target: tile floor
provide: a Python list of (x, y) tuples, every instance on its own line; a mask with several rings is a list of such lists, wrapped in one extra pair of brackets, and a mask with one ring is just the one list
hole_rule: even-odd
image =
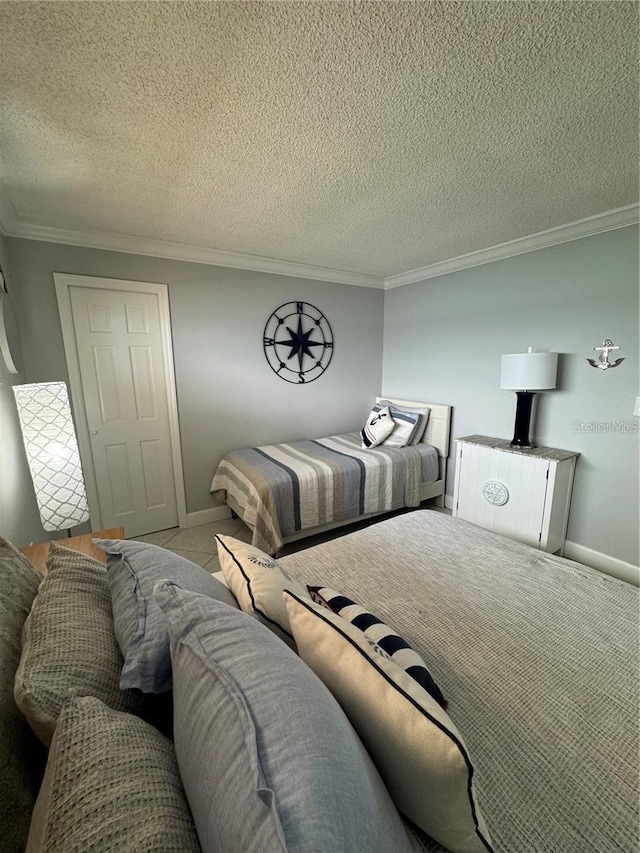
[[(216, 533), (228, 535), (251, 543), (251, 531), (241, 520), (228, 519), (186, 529), (174, 528), (136, 537), (137, 540), (161, 546), (202, 566), (212, 573), (220, 571), (215, 538)], [(391, 513), (377, 518), (361, 522), (291, 543), (282, 549), (279, 556), (294, 552), (345, 534), (377, 522), (399, 513)], [(422, 507), (437, 510), (450, 514), (450, 510), (437, 507), (433, 502), (426, 502)]]

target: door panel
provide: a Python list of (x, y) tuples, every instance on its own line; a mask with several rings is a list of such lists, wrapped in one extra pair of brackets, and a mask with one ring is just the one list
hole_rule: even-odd
[(157, 411), (152, 360), (152, 353), (149, 347), (134, 346), (130, 348), (131, 371), (137, 416), (139, 420), (157, 417)]
[[(506, 536), (512, 537), (539, 549), (547, 486), (546, 474), (549, 463), (546, 459), (501, 452), (488, 447), (464, 443), (461, 448), (465, 460), (460, 464), (459, 489), (456, 516)], [(508, 500), (502, 505), (496, 505), (487, 501), (482, 492), (483, 483), (494, 480), (504, 484), (508, 490)]]
[(102, 423), (121, 420), (120, 402), (118, 393), (117, 362), (116, 353), (113, 347), (105, 347), (93, 346), (93, 356), (97, 399), (99, 404)]
[(158, 297), (153, 293), (71, 286), (69, 290), (80, 372), (103, 527), (123, 525), (128, 537), (177, 526), (178, 520)]

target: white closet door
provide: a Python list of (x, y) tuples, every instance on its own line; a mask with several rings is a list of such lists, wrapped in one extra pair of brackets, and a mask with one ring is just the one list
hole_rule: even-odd
[(166, 396), (166, 378), (158, 296), (153, 293), (73, 286), (69, 291), (88, 430), (103, 528), (123, 525), (127, 537), (178, 526), (178, 517), (168, 407)]

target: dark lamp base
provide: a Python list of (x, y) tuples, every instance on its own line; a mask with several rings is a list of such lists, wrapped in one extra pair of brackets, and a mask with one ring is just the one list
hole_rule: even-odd
[(514, 435), (510, 445), (524, 448), (533, 447), (529, 440), (529, 433), (532, 405), (534, 392), (528, 391), (516, 391), (517, 399), (516, 416), (515, 420)]

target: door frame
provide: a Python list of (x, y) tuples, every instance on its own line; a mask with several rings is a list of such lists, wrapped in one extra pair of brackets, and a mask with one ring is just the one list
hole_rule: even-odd
[(75, 418), (79, 450), (84, 476), (91, 523), (95, 530), (103, 527), (83, 392), (71, 305), (70, 287), (79, 287), (155, 294), (158, 299), (159, 313), (168, 415), (179, 528), (188, 527), (181, 447), (168, 294), (168, 286), (164, 284), (116, 279), (53, 272), (69, 378), (69, 387)]

